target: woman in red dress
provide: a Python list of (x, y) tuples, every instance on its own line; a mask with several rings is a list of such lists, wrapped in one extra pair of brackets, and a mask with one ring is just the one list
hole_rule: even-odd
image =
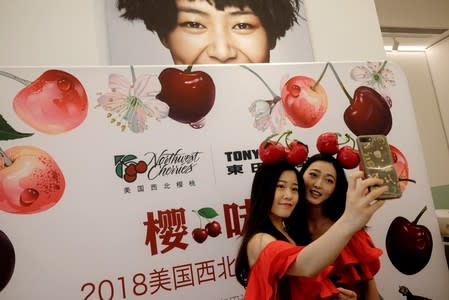
[[(307, 200), (300, 203), (291, 219), (297, 224), (290, 224), (291, 234), (298, 245), (306, 245), (318, 239), (330, 229), (344, 213), (348, 184), (343, 167), (333, 156), (324, 154), (316, 154), (308, 159), (303, 165), (300, 171), (300, 176), (304, 182), (305, 188), (300, 198)], [(374, 275), (380, 270), (380, 262), (379, 258), (382, 254), (382, 250), (375, 247), (365, 228), (361, 228), (352, 237), (332, 265), (332, 270), (329, 275), (330, 279), (338, 286), (355, 291), (358, 295), (358, 299), (379, 300), (380, 298), (375, 282)]]
[(297, 246), (286, 227), (290, 222), (292, 213), (295, 209), (299, 199), (299, 195), (305, 190), (303, 181), (295, 166), (282, 162), (269, 165), (263, 164), (256, 173), (252, 185), (250, 206), (240, 248), (236, 260), (236, 279), (246, 288), (244, 300), (323, 299), (356, 299), (356, 293), (350, 290), (336, 287), (329, 278), (332, 268), (330, 264), (335, 260), (354, 234), (364, 227), (374, 213), (383, 205), (384, 201), (374, 200), (381, 194), (387, 190), (386, 186), (368, 191), (369, 186), (382, 185), (382, 180), (373, 178), (361, 180), (363, 172), (355, 172), (349, 178), (349, 185), (346, 200), (346, 209), (340, 218), (321, 236), (306, 246)]

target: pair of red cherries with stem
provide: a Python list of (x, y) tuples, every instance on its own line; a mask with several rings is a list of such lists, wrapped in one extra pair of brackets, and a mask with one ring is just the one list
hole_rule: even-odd
[[(291, 129), (280, 134), (274, 134), (265, 139), (259, 146), (259, 156), (263, 163), (268, 164), (273, 164), (284, 160), (289, 163), (295, 165), (302, 165), (308, 157), (309, 151), (308, 146), (295, 138), (289, 143), (289, 138), (292, 133)], [(337, 154), (337, 159), (344, 169), (352, 169), (358, 166), (360, 162), (360, 157), (358, 151), (354, 149), (355, 145), (355, 141), (349, 134), (345, 134), (346, 140), (341, 143), (338, 142), (339, 137), (341, 137), (341, 133), (329, 132), (325, 132), (318, 137), (316, 145), (319, 152), (323, 154), (333, 155)], [(340, 148), (340, 145), (346, 144), (351, 141), (353, 142), (353, 146), (344, 146)], [(283, 137), (285, 140), (285, 146), (280, 142)], [(272, 140), (274, 136), (278, 136), (277, 140)]]

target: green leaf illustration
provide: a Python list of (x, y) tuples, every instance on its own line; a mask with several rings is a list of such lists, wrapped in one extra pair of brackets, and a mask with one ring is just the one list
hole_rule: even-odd
[(211, 219), (217, 216), (218, 216), (218, 214), (214, 209), (209, 207), (205, 207), (198, 210), (198, 214), (203, 217), (207, 219)]
[(133, 160), (137, 158), (137, 156), (133, 155), (115, 155), (114, 158), (116, 169), (115, 167), (115, 172), (118, 177), (123, 178), (123, 165), (127, 162)]
[(116, 175), (120, 178), (123, 178), (123, 164), (117, 164), (115, 170)]
[(22, 133), (17, 131), (11, 127), (3, 117), (0, 113), (0, 140), (10, 140), (28, 137), (34, 134), (35, 133)]

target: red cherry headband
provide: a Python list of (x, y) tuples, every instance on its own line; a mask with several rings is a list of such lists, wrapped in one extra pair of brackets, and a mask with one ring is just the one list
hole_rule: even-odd
[[(289, 130), (279, 134), (274, 134), (266, 138), (259, 146), (259, 156), (263, 163), (268, 164), (273, 164), (284, 160), (289, 163), (296, 165), (301, 165), (308, 159), (309, 149), (307, 145), (297, 139), (293, 139), (290, 143), (289, 138), (293, 131)], [(316, 143), (317, 150), (322, 154), (337, 155), (336, 160), (346, 169), (352, 169), (357, 167), (360, 162), (360, 157), (358, 152), (355, 148), (355, 141), (349, 134), (345, 134), (346, 140), (340, 143), (339, 144), (339, 137), (343, 136), (339, 133), (333, 132), (326, 132), (318, 136)], [(349, 143), (352, 140), (352, 146), (347, 145), (342, 147), (339, 146)], [(284, 136), (285, 146), (280, 142)], [(272, 139), (277, 136), (279, 137), (275, 140)]]

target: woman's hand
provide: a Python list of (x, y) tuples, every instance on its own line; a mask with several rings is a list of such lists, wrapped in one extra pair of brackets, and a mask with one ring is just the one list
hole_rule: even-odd
[(357, 295), (354, 291), (342, 288), (337, 288), (339, 291), (340, 292), (337, 299), (340, 300), (352, 300), (357, 299)]
[[(388, 190), (387, 186), (383, 185), (383, 180), (378, 178), (372, 178), (362, 179), (363, 175), (363, 171), (359, 171), (350, 174), (348, 180), (348, 186), (346, 204), (345, 210), (341, 218), (343, 222), (347, 223), (355, 232), (359, 230), (365, 226), (373, 215), (385, 202), (385, 200), (376, 200), (379, 196)], [(378, 187), (371, 190), (368, 188), (376, 186)]]

